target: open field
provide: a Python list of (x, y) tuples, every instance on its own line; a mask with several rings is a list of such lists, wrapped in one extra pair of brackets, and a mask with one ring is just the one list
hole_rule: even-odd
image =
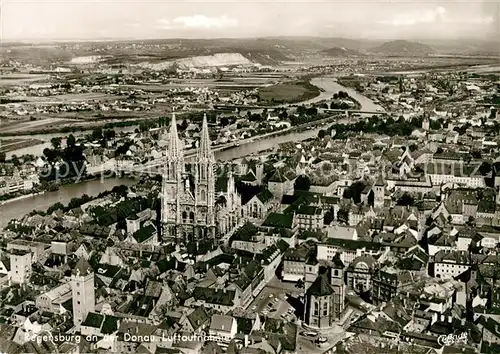
[(44, 128), (56, 126), (61, 126), (67, 124), (74, 123), (74, 120), (63, 119), (53, 118), (46, 118), (48, 119), (43, 119), (31, 121), (30, 120), (26, 121), (19, 121), (9, 124), (0, 126), (0, 132), (3, 133), (16, 132), (20, 133), (28, 131), (35, 130), (38, 128)]
[(70, 94), (59, 95), (49, 96), (19, 96), (15, 98), (24, 101), (22, 105), (43, 105), (60, 104), (76, 102), (98, 101), (102, 102), (109, 101), (122, 100), (126, 97), (115, 95), (109, 95), (105, 93), (72, 93)]
[(83, 102), (91, 100), (97, 100), (101, 101), (110, 100), (117, 100), (124, 99), (124, 96), (114, 95), (109, 95), (105, 93), (95, 93), (89, 92), (91, 93), (79, 93), (59, 95), (47, 97), (39, 97), (44, 98), (50, 101), (71, 102)]
[(32, 146), (38, 145), (43, 143), (43, 141), (35, 139), (4, 139), (0, 140), (0, 153), (5, 153), (25, 148)]
[(275, 85), (266, 87), (259, 90), (260, 101), (268, 103), (294, 103), (310, 99), (319, 95), (320, 91), (317, 87), (307, 82), (290, 82), (288, 83), (282, 83)]
[(133, 84), (121, 85), (121, 87), (135, 89), (139, 89), (147, 92), (160, 93), (166, 92), (172, 89), (179, 89), (197, 87), (201, 88), (220, 89), (231, 89), (235, 90), (246, 89), (250, 89), (258, 87), (263, 87), (270, 84), (273, 81), (278, 79), (275, 77), (270, 77), (266, 78), (249, 76), (251, 77), (233, 77), (219, 80), (211, 79), (177, 80), (173, 82), (163, 84), (163, 83), (142, 84), (134, 85)]
[(12, 73), (10, 74), (2, 74), (0, 82), (0, 86), (10, 86), (28, 84), (37, 81), (47, 80), (49, 75), (30, 74), (26, 74)]

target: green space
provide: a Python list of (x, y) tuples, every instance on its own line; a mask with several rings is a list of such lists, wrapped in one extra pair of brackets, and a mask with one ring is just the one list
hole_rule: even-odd
[(306, 81), (298, 81), (296, 82), (292, 82), (282, 83), (259, 89), (259, 103), (265, 104), (294, 103), (304, 101), (315, 97), (320, 94), (320, 89), (317, 87)]
[[(0, 154), (25, 148), (32, 146), (38, 145), (43, 143), (43, 141), (36, 139), (28, 139), (30, 140), (22, 139), (13, 139), (9, 140), (0, 140)], [(0, 161), (2, 161), (1, 157)]]

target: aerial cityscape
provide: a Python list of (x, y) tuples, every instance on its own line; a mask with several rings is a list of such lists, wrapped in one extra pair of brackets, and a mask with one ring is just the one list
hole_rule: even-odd
[(93, 0), (46, 2), (6, 1), (2, 3), (0, 59), (0, 353), (283, 354), (409, 354), (500, 353), (500, 3), (491, 2), (350, 2), (248, 2), (244, 1), (138, 2)]

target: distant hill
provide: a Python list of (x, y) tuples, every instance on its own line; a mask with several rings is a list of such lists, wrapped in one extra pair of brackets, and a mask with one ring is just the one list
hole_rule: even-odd
[(195, 56), (179, 59), (154, 63), (146, 62), (139, 64), (142, 68), (147, 68), (151, 70), (165, 70), (173, 65), (177, 65), (178, 67), (183, 69), (192, 68), (206, 68), (224, 66), (247, 65), (253, 65), (252, 61), (248, 59), (240, 53), (217, 53), (217, 54), (201, 56)]
[(500, 56), (500, 42), (475, 40), (451, 40), (447, 41), (437, 40), (430, 41), (430, 40), (423, 41), (421, 42), (431, 46), (436, 49), (436, 54), (442, 54), (466, 56)]
[(364, 54), (356, 50), (350, 49), (348, 49), (344, 47), (335, 47), (333, 48), (325, 49), (321, 51), (324, 54), (331, 57), (355, 57), (364, 56)]
[(430, 54), (434, 54), (436, 52), (434, 48), (428, 45), (417, 42), (412, 42), (404, 40), (397, 40), (395, 41), (386, 42), (379, 46), (374, 48), (369, 49), (369, 52), (385, 55), (396, 56), (426, 56)]

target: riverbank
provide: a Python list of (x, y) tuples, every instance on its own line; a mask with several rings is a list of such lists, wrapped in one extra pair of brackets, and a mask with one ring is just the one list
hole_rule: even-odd
[(2, 201), (0, 201), (0, 206), (13, 202), (17, 201), (44, 194), (46, 192), (44, 191), (41, 192), (33, 193), (25, 195), (20, 196)]

